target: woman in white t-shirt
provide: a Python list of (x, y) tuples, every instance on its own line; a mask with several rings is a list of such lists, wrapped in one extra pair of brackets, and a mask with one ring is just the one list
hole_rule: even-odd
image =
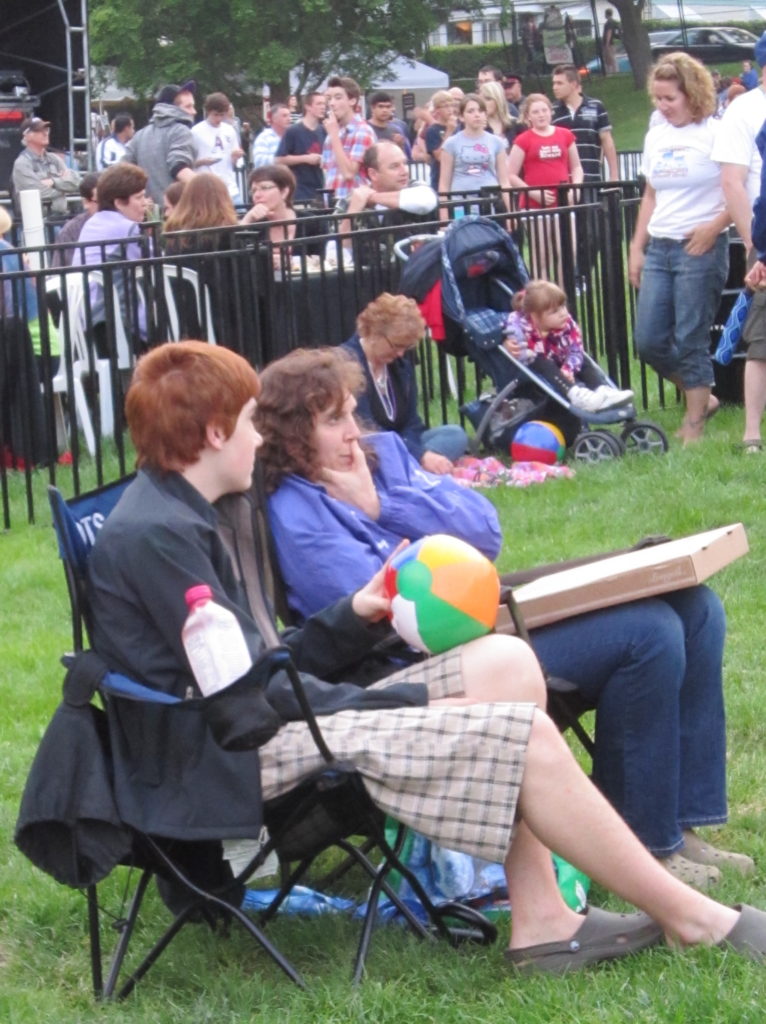
[(686, 444), (700, 440), (707, 420), (718, 410), (718, 400), (710, 393), (714, 380), (710, 355), (710, 330), (728, 272), (728, 216), (720, 183), (720, 167), (710, 156), (719, 123), (711, 117), (715, 109), (715, 95), (712, 79), (704, 65), (680, 51), (661, 58), (649, 74), (649, 92), (664, 120), (650, 128), (645, 139), (642, 167), (647, 182), (629, 252), (629, 279), (639, 290), (635, 339), (640, 356), (685, 393), (686, 413), (677, 435)]
[[(509, 198), (508, 190), (509, 186), (505, 139), (486, 131), (486, 104), (480, 96), (468, 93), (460, 103), (460, 115), (464, 125), (463, 129), (445, 140), (441, 149), (439, 187), (439, 192), (456, 192), (463, 193), (478, 192), (481, 188), (499, 185), (503, 192), (503, 203), (508, 210)], [(445, 208), (439, 212), (443, 221), (449, 217), (449, 211)]]

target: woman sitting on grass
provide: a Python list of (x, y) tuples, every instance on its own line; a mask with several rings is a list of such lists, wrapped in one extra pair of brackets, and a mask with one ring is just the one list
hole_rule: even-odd
[[(717, 882), (720, 864), (750, 873), (754, 863), (746, 856), (718, 850), (697, 838), (695, 827), (723, 823), (727, 819), (725, 725), (721, 672), (726, 620), (719, 598), (705, 586), (697, 586), (575, 617), (530, 631), (532, 647), (549, 674), (570, 680), (597, 711), (593, 779), (641, 839), (671, 873), (700, 887)], [(452, 479), (424, 473), (394, 434), (368, 434), (360, 445), (361, 432), (354, 415), (356, 396), (364, 386), (360, 366), (337, 349), (296, 350), (264, 369), (257, 421), (264, 440), (262, 453), (274, 539), (291, 609), (301, 620), (356, 589), (380, 569), (401, 541), (443, 531), (468, 541), (493, 558), (501, 547), (497, 513), (486, 499), (459, 487)]]
[(367, 421), (386, 431), (393, 431), (400, 435), (410, 454), (424, 469), (437, 474), (451, 473), (455, 461), (467, 452), (469, 442), (465, 431), (457, 424), (445, 424), (427, 429), (418, 411), (418, 399), (415, 369), (412, 357), (426, 331), (426, 324), (414, 299), (384, 292), (366, 306), (356, 319), (357, 332), (342, 346), (358, 360), (364, 371), (366, 387), (358, 396), (358, 413), (363, 421)]

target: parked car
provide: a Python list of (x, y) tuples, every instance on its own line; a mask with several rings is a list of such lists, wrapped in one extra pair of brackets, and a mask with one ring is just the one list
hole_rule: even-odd
[[(678, 29), (648, 32), (650, 48), (654, 48), (663, 44), (669, 39), (677, 35)], [(618, 72), (630, 72), (631, 68), (630, 62), (626, 53), (622, 49), (616, 53), (617, 67)], [(589, 73), (601, 73), (601, 62), (598, 56), (586, 64), (586, 68)]]
[(686, 28), (685, 37), (681, 30), (671, 33), (669, 38), (655, 41), (651, 37), (656, 33), (650, 33), (650, 45), (653, 59), (665, 54), (676, 51), (685, 51), (707, 64), (752, 60), (754, 56), (754, 48), (758, 37), (746, 30), (737, 28), (712, 26)]
[[(627, 54), (623, 50), (615, 53), (618, 72), (630, 72), (631, 68), (630, 62)], [(588, 62), (585, 66), (586, 71), (590, 74), (602, 74), (602, 69), (601, 58), (598, 56)]]
[[(737, 28), (711, 26), (686, 28), (686, 41), (684, 41), (684, 33), (679, 29), (648, 32), (652, 60), (666, 54), (678, 51), (688, 52), (706, 64), (752, 60), (757, 37), (749, 31)], [(626, 53), (621, 51), (616, 54), (618, 72), (627, 72), (631, 70), (629, 59)], [(597, 74), (601, 73), (601, 59), (596, 57), (585, 65), (588, 72)]]

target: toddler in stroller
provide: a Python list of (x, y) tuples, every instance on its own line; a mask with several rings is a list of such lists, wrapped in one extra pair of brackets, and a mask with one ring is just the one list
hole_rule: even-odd
[(577, 411), (593, 413), (629, 404), (633, 397), (632, 390), (621, 390), (608, 384), (595, 364), (585, 358), (580, 329), (567, 309), (565, 292), (554, 283), (543, 280), (532, 280), (512, 297), (512, 310), (505, 324), (503, 345), (513, 357), (546, 382)]
[[(442, 238), (427, 236), (409, 240), (412, 250), (406, 254), (399, 243), (396, 252), (405, 263), (398, 290), (416, 299), (444, 358), (446, 354), (469, 357), (492, 381), (496, 393), (465, 402), (460, 409), (477, 430), (472, 449), (482, 445), (507, 452), (516, 430), (529, 419), (539, 419), (556, 424), (573, 456), (580, 460), (597, 461), (619, 457), (626, 452), (661, 453), (669, 448), (665, 434), (655, 423), (637, 421), (631, 392), (618, 390), (606, 374), (584, 351), (578, 335), (581, 357), (580, 382), (565, 379), (558, 389), (545, 375), (560, 371), (555, 362), (541, 356), (542, 372), (522, 361), (529, 346), (517, 345), (521, 359), (514, 356), (509, 336), (509, 308), (515, 294), (530, 289), (529, 276), (511, 234), (491, 218), (470, 215), (451, 223)], [(563, 291), (542, 281), (538, 284), (555, 288), (553, 307), (569, 320)], [(618, 423), (620, 436), (600, 427)], [(535, 294), (537, 282), (533, 282), (530, 296)], [(532, 363), (542, 353), (532, 352)]]

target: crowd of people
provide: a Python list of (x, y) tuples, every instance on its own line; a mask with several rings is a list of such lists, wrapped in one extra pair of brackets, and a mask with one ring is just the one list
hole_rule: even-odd
[[(375, 803), (436, 842), (504, 863), (514, 918), (507, 960), (520, 970), (567, 971), (657, 945), (727, 945), (753, 960), (766, 961), (766, 914), (750, 907), (725, 907), (697, 891), (718, 883), (722, 869), (749, 875), (756, 866), (747, 854), (719, 849), (697, 831), (728, 820), (723, 666), (726, 626), (722, 603), (708, 587), (698, 586), (577, 616), (533, 630), (530, 644), (495, 634), (425, 661), (399, 645), (380, 657), (390, 604), (381, 582), (389, 559), (402, 544), (437, 531), (457, 535), (496, 559), (504, 537), (492, 502), (450, 476), (469, 442), (463, 429), (451, 424), (427, 430), (419, 414), (413, 353), (426, 329), (415, 300), (383, 292), (359, 311), (354, 334), (331, 349), (298, 349), (258, 373), (225, 345), (225, 324), (215, 347), (192, 341), (160, 345), (138, 360), (125, 406), (140, 470), (101, 531), (88, 567), (94, 646), (111, 668), (180, 698), (196, 690), (180, 641), (187, 587), (203, 582), (236, 617), (254, 659), (265, 641), (216, 529), (216, 502), (251, 487), (255, 458), (263, 463), (276, 556), (297, 628), (287, 636), (332, 750), (359, 770)], [(135, 132), (132, 118), (119, 115), (97, 152), (98, 173), (81, 179), (47, 148), (50, 125), (37, 117), (25, 121), (15, 187), (36, 186), (57, 213), (78, 189), (85, 209), (61, 229), (58, 261), (86, 265), (144, 256), (140, 227), (151, 207), (164, 218), (166, 252), (198, 250), (221, 255), (230, 229), (244, 227), (269, 241), (279, 264), (281, 247), (317, 232), (318, 211), (340, 211), (335, 260), (352, 262), (353, 217), (368, 209), (389, 220), (450, 217), (438, 193), (476, 194), (488, 185), (499, 189), (508, 213), (514, 187), (527, 209), (556, 208), (561, 188), (574, 206), (578, 190), (619, 176), (610, 118), (601, 103), (583, 93), (576, 67), (561, 64), (552, 70), (553, 102), (541, 91), (524, 96), (522, 78), (485, 65), (477, 74), (476, 91), (438, 90), (409, 125), (398, 120), (391, 94), (379, 89), (367, 101), (353, 78), (332, 75), (324, 92), (304, 96), (302, 115), (276, 102), (267, 128), (248, 143), (226, 94), (211, 92), (197, 124), (194, 82), (160, 89), (148, 124)], [(716, 410), (708, 337), (728, 269), (729, 226), (734, 223), (751, 254), (747, 281), (757, 291), (747, 329), (745, 452), (761, 451), (760, 424), (766, 403), (766, 171), (766, 83), (730, 104), (719, 120), (713, 77), (696, 59), (676, 52), (654, 64), (648, 86), (656, 111), (643, 148), (645, 187), (630, 248), (629, 277), (638, 290), (636, 341), (641, 356), (684, 394), (683, 444), (698, 442)], [(121, 811), (129, 824), (182, 840), (218, 827), (218, 836), (259, 833), (257, 801), (241, 780), (242, 760), (214, 747), (200, 718), (114, 702)], [(633, 393), (606, 386), (584, 361), (582, 338), (557, 284), (532, 279), (509, 310), (502, 344), (576, 407), (592, 412), (627, 404)], [(263, 693), (275, 722), (270, 738), (246, 756), (265, 800), (284, 794), (315, 766), (311, 734), (278, 680)], [(548, 717), (542, 668), (573, 683), (597, 714), (592, 783), (582, 774)], [(570, 912), (556, 888), (549, 847), (643, 911), (633, 915)], [(196, 784), (221, 797), (203, 823), (194, 797)], [(608, 10), (603, 42), (609, 71), (620, 29)], [(430, 183), (410, 181), (409, 161), (420, 154), (430, 163)], [(205, 754), (178, 765), (170, 756), (191, 746)], [(93, 324), (103, 323), (103, 295), (93, 294)], [(323, 638), (308, 654), (302, 647), (302, 630)], [(145, 736), (159, 731), (170, 740), (146, 751)], [(766, 32), (753, 55), (766, 67)], [(413, 745), (423, 754), (416, 773), (409, 753)], [(461, 814), (447, 813), (459, 797)]]
[[(130, 114), (117, 114), (97, 148), (97, 173), (105, 174), (128, 162), (146, 173), (146, 216), (165, 217), (168, 232), (261, 225), (274, 244), (328, 231), (325, 222), (314, 219), (320, 209), (349, 213), (337, 226), (338, 236), (321, 254), (330, 266), (353, 263), (354, 215), (376, 209), (386, 224), (450, 218), (479, 208), (468, 203), (456, 208), (453, 196), (468, 197), (489, 186), (498, 189), (506, 209), (516, 188), (519, 208), (556, 207), (563, 199), (577, 206), (577, 185), (591, 186), (620, 177), (610, 118), (601, 102), (585, 94), (575, 65), (556, 65), (551, 80), (553, 100), (543, 93), (524, 94), (522, 77), (486, 64), (477, 71), (475, 91), (439, 90), (405, 122), (397, 117), (392, 94), (377, 89), (366, 100), (356, 80), (331, 75), (324, 90), (304, 96), (300, 114), (295, 103), (272, 105), (269, 124), (254, 139), (222, 91), (204, 97), (204, 117), (196, 123), (196, 84), (166, 85), (158, 92), (148, 125), (136, 131)], [(647, 183), (630, 251), (629, 278), (639, 290), (635, 338), (642, 357), (683, 392), (687, 411), (678, 433), (684, 444), (698, 441), (717, 407), (706, 343), (728, 271), (728, 229), (732, 222), (749, 251), (748, 283), (756, 293), (746, 325), (745, 420), (742, 449), (751, 455), (761, 451), (761, 421), (766, 404), (766, 341), (762, 341), (764, 274), (752, 251), (750, 219), (760, 188), (761, 155), (756, 139), (766, 116), (766, 104), (751, 62), (743, 62), (742, 94), (732, 103), (720, 75), (682, 54), (662, 58), (652, 72), (649, 89), (654, 106), (641, 167)], [(21, 127), (23, 147), (12, 172), (16, 192), (35, 186), (51, 213), (61, 216), (79, 192), (83, 210), (62, 227), (59, 241), (76, 242), (98, 209), (96, 177), (80, 178), (49, 145), (50, 123), (32, 116)], [(576, 213), (573, 253), (562, 252), (559, 218), (539, 217), (529, 224), (532, 274), (562, 283), (563, 261), (574, 258), (580, 277), (591, 265), (584, 224)], [(619, 25), (607, 11), (603, 43), (605, 54), (619, 36)], [(430, 164), (430, 183), (411, 180), (410, 159)], [(672, 163), (685, 162), (695, 181), (665, 167), (669, 151)], [(58, 265), (71, 262), (76, 249), (60, 248), (53, 258)], [(766, 44), (762, 38), (753, 52), (756, 64), (766, 62)], [(274, 257), (283, 267), (290, 248)]]

